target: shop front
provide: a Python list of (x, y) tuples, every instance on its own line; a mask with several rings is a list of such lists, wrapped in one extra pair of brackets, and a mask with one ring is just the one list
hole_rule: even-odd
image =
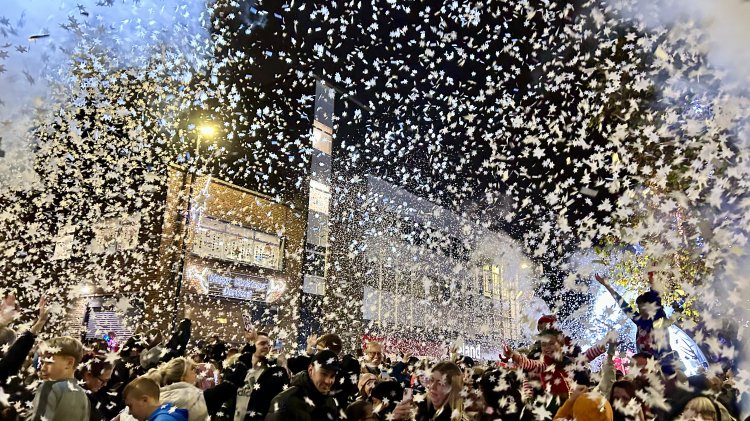
[[(289, 343), (289, 338), (296, 334), (294, 315), (299, 304), (298, 290), (301, 283), (301, 253), (305, 229), (305, 220), (289, 206), (258, 193), (209, 177), (196, 177), (192, 190), (182, 187), (180, 191), (194, 192), (187, 200), (175, 200), (170, 214), (177, 213), (186, 217), (186, 229), (175, 224), (164, 232), (174, 233), (173, 239), (184, 235), (185, 240), (177, 250), (182, 249), (182, 253), (172, 253), (172, 264), (178, 267), (179, 274), (173, 283), (179, 308), (178, 317), (189, 316), (194, 320), (192, 338), (197, 341), (218, 336), (230, 342), (243, 342), (244, 330), (251, 325), (260, 330), (266, 330), (276, 339)], [(169, 243), (164, 248), (170, 251), (173, 243)], [(180, 179), (178, 171), (174, 179)]]

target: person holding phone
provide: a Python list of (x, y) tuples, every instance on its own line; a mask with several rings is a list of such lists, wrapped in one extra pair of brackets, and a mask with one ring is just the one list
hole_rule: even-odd
[[(445, 361), (437, 364), (433, 367), (429, 376), (426, 380), (427, 392), (426, 397), (415, 405), (413, 397), (409, 400), (404, 399), (396, 407), (393, 412), (392, 420), (441, 421), (459, 421), (469, 419), (464, 410), (464, 403), (461, 394), (463, 390), (463, 374), (460, 368), (453, 362)], [(405, 396), (408, 398), (410, 393), (406, 391)], [(412, 413), (415, 408), (416, 412), (412, 419)]]
[[(391, 419), (391, 415), (399, 403), (405, 400), (406, 396), (404, 394), (405, 389), (397, 382), (393, 380), (386, 380), (377, 383), (372, 390), (371, 395), (371, 400), (373, 404), (374, 411), (380, 420), (385, 421)], [(411, 401), (411, 397), (409, 395), (407, 400)]]

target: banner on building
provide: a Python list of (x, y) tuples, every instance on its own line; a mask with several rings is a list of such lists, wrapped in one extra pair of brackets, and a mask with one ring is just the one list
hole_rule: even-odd
[(283, 293), (286, 285), (283, 280), (270, 277), (264, 277), (226, 270), (219, 270), (191, 263), (185, 266), (185, 275), (188, 291), (194, 293), (248, 301), (263, 301), (269, 303), (277, 301)]

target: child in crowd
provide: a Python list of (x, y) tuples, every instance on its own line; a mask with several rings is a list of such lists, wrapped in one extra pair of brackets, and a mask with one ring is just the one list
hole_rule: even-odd
[(40, 375), (43, 382), (37, 391), (33, 403), (33, 413), (29, 419), (33, 421), (45, 420), (50, 421), (89, 420), (89, 401), (84, 390), (79, 386), (74, 376), (75, 370), (83, 355), (83, 346), (80, 341), (68, 336), (51, 339), (44, 343), (40, 349), (41, 353), (41, 364)]
[(147, 377), (139, 377), (126, 386), (123, 393), (125, 403), (129, 410), (129, 413), (139, 421), (188, 421), (188, 411), (185, 409), (177, 408), (171, 403), (160, 404), (160, 387), (155, 381)]

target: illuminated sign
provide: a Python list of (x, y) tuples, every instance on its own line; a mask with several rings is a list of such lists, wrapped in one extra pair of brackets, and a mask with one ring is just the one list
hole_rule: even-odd
[(460, 355), (466, 356), (470, 357), (475, 360), (481, 360), (481, 344), (472, 345), (468, 344), (464, 344), (458, 351)]
[(273, 302), (277, 300), (284, 291), (285, 283), (280, 280), (261, 277), (253, 275), (227, 271), (217, 271), (210, 268), (190, 264), (186, 266), (185, 275), (187, 282), (187, 291), (194, 293), (243, 300)]

